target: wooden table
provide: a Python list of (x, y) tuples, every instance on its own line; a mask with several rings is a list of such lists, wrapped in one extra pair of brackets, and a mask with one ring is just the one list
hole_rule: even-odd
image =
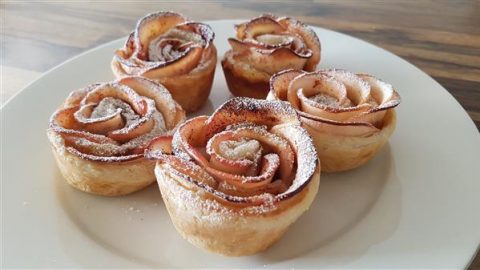
[[(480, 0), (465, 1), (353, 1), (265, 2), (260, 3), (237, 1), (232, 1), (196, 3), (183, 1), (178, 3), (115, 3), (111, 1), (80, 3), (71, 1), (36, 3), (9, 2), (0, 4), (2, 25), (1, 30), (1, 38), (3, 51), (1, 55), (2, 79), (2, 103), (28, 83), (52, 67), (81, 52), (98, 45), (127, 35), (133, 28), (137, 19), (150, 12), (161, 10), (173, 10), (184, 14), (196, 20), (248, 18), (267, 12), (283, 15), (288, 14), (309, 24), (323, 27), (342, 32), (363, 39), (388, 50), (408, 60), (430, 75), (447, 89), (462, 105), (480, 129)], [(470, 269), (480, 269), (480, 256), (477, 256)]]

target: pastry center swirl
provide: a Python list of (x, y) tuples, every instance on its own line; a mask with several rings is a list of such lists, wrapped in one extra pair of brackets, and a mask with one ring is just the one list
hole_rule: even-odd
[(343, 106), (342, 106), (337, 98), (333, 96), (327, 94), (323, 94), (321, 93), (319, 94), (318, 94), (308, 97), (310, 100), (316, 103), (331, 107), (345, 107)]
[(238, 160), (247, 159), (251, 161), (258, 159), (259, 154), (261, 157), (262, 149), (259, 141), (252, 139), (242, 138), (238, 140), (229, 140), (223, 141), (219, 143), (219, 154), (227, 159), (234, 160)]
[(192, 135), (184, 134), (185, 144), (191, 157), (211, 175), (216, 181), (216, 185), (221, 191), (231, 195), (244, 196), (265, 193), (277, 194), (283, 192), (291, 183), (293, 174), (295, 155), (289, 143), (283, 138), (270, 131), (267, 127), (250, 124), (237, 126), (233, 125), (209, 138), (203, 151), (202, 146), (192, 147), (188, 138)]
[(199, 116), (189, 120), (179, 127), (171, 140), (170, 148), (168, 138), (159, 137), (150, 144), (145, 153), (148, 158), (160, 160), (157, 169), (163, 169), (166, 176), (170, 175), (190, 189), (197, 187), (207, 192), (209, 198), (219, 198), (224, 202), (242, 205), (265, 205), (289, 198), (304, 188), (305, 184), (316, 171), (318, 164), (317, 154), (307, 131), (301, 127), (298, 115), (287, 103), (245, 98), (233, 98), (222, 105), (210, 116)]
[[(163, 114), (159, 110), (154, 100), (148, 97), (142, 96), (132, 88), (124, 84), (115, 82), (100, 85), (86, 91), (79, 92), (72, 96), (70, 106), (58, 111), (53, 118), (53, 126), (61, 132), (68, 148), (80, 155), (88, 155), (98, 157), (114, 157), (134, 155), (140, 155), (146, 146), (154, 137), (167, 132), (167, 124)], [(154, 94), (146, 93), (154, 98), (158, 98)], [(142, 80), (137, 83), (144, 83)]]
[(174, 28), (163, 35), (161, 35), (154, 39), (149, 43), (148, 50), (148, 60), (154, 62), (168, 62), (173, 61), (179, 58), (184, 55), (188, 48), (192, 46), (203, 46), (205, 42), (200, 35), (192, 32), (179, 30)]
[(112, 117), (117, 114), (120, 114), (125, 126), (129, 126), (133, 123), (139, 120), (140, 116), (137, 114), (135, 112), (129, 104), (120, 99), (109, 97), (107, 97), (102, 100), (99, 103), (93, 110), (89, 118), (91, 119), (108, 118)]
[(293, 42), (293, 37), (287, 35), (271, 34), (261, 34), (263, 35), (258, 35), (256, 38), (256, 40), (262, 43), (270, 45), (287, 45)]

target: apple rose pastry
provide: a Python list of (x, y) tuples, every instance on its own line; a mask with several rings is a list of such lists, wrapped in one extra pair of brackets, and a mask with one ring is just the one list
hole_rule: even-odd
[(266, 249), (282, 236), (290, 225), (310, 206), (317, 192), (320, 178), (320, 166), (313, 143), (306, 130), (302, 128), (298, 116), (293, 108), (284, 102), (259, 100), (247, 98), (234, 98), (224, 104), (209, 117), (202, 116), (191, 119), (181, 126), (175, 133), (171, 145), (168, 137), (160, 137), (152, 142), (145, 153), (147, 157), (158, 160), (155, 171), (163, 199), (178, 232), (195, 246), (226, 255), (235, 256), (249, 255)]
[(362, 74), (355, 74), (342, 70), (322, 70), (310, 73), (297, 70), (288, 70), (276, 74), (270, 79), (270, 91), (267, 99), (288, 101), (299, 113), (303, 124), (312, 137), (322, 164), (322, 171), (329, 172), (344, 171), (358, 167), (370, 160), (382, 147), (394, 131), (396, 123), (396, 117), (394, 109), (400, 102), (400, 97), (390, 84), (384, 82), (370, 75)]
[(302, 23), (294, 19), (286, 17), (276, 17), (272, 15), (263, 15), (236, 26), (236, 38), (228, 38), (232, 49), (227, 51), (222, 61), (222, 65), (229, 90), (233, 95), (263, 99), (267, 96), (269, 89), (269, 79), (275, 73), (287, 69), (294, 69), (314, 71), (320, 60), (320, 52), (321, 48), (319, 40), (315, 32)]
[(123, 48), (116, 51), (111, 65), (114, 74), (118, 78), (128, 75), (140, 75), (154, 80), (164, 85), (170, 92), (175, 100), (188, 112), (196, 111), (204, 104), (210, 93), (215, 71), (217, 55), (213, 42), (214, 34), (211, 28), (205, 24), (189, 21), (179, 14), (171, 12), (160, 12), (147, 15), (138, 22), (135, 30), (128, 38)]
[(155, 181), (154, 168), (155, 162), (144, 158), (144, 151), (146, 147), (155, 136), (172, 134), (177, 127), (185, 121), (185, 112), (173, 99), (170, 94), (163, 86), (143, 77), (126, 77), (116, 81), (99, 84), (94, 84), (72, 92), (61, 107), (52, 115), (47, 133), (59, 168), (61, 173), (68, 183), (80, 190), (91, 193), (110, 196), (127, 194), (143, 188)]

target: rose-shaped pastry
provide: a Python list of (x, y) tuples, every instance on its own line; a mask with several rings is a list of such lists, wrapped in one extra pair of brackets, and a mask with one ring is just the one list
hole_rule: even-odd
[(208, 25), (189, 21), (179, 14), (170, 12), (160, 12), (147, 15), (138, 22), (135, 30), (128, 38), (124, 47), (116, 51), (111, 65), (114, 73), (118, 78), (128, 75), (138, 75), (150, 78), (162, 84), (169, 90), (173, 97), (186, 111), (191, 112), (198, 110), (205, 102), (209, 95), (214, 77), (217, 56), (216, 49), (213, 43), (214, 33)]
[(313, 143), (306, 130), (302, 127), (295, 110), (285, 102), (260, 100), (245, 98), (235, 98), (226, 102), (209, 117), (202, 116), (191, 119), (181, 126), (174, 135), (172, 145), (166, 137), (160, 137), (152, 142), (146, 152), (147, 157), (158, 160), (155, 171), (163, 199), (178, 232), (186, 239), (196, 246), (225, 255), (236, 256), (252, 254), (267, 248), (282, 236), (290, 225), (310, 206), (317, 192), (320, 178), (320, 167)]
[(144, 158), (144, 150), (153, 138), (162, 135), (171, 135), (174, 131), (185, 119), (185, 112), (173, 99), (170, 94), (162, 85), (142, 77), (126, 77), (116, 81), (98, 84), (94, 84), (72, 92), (61, 107), (52, 115), (47, 133), (52, 146), (53, 152), (61, 173), (68, 183), (78, 189), (91, 193), (110, 196), (127, 194), (145, 187), (155, 181), (154, 168), (155, 163)]
[(272, 15), (263, 15), (236, 26), (236, 38), (228, 38), (232, 49), (226, 52), (222, 61), (222, 65), (229, 90), (233, 95), (263, 99), (267, 96), (269, 89), (269, 79), (275, 73), (287, 69), (295, 69), (313, 71), (319, 62), (321, 49), (319, 40), (314, 31), (309, 28), (304, 24), (294, 19), (286, 17), (278, 18)]
[(396, 123), (396, 117), (394, 109), (400, 102), (400, 97), (390, 84), (384, 82), (370, 75), (362, 74), (356, 74), (343, 70), (322, 70), (310, 73), (297, 70), (288, 70), (276, 74), (271, 78), (270, 85), (271, 89), (267, 99), (288, 101), (299, 113), (303, 124), (312, 137), (322, 164), (322, 171), (329, 172), (343, 171), (355, 168), (367, 162), (380, 150), (394, 131)]

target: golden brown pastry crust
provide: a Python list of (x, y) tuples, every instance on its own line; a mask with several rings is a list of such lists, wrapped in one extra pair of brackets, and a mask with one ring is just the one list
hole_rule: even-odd
[(136, 158), (129, 161), (109, 163), (84, 159), (66, 150), (61, 136), (52, 131), (49, 131), (49, 138), (52, 143), (52, 151), (57, 163), (59, 169), (63, 177), (69, 184), (78, 189), (89, 193), (107, 196), (116, 196), (128, 194), (144, 188), (155, 181), (155, 177), (153, 173), (155, 162), (147, 160), (142, 157)]
[(315, 146), (322, 162), (322, 171), (327, 172), (331, 172), (344, 171), (356, 168), (364, 164), (374, 157), (382, 148), (387, 142), (389, 138), (393, 133), (396, 126), (396, 114), (394, 110), (389, 110), (386, 114), (384, 120), (384, 126), (377, 132), (369, 136), (340, 136), (333, 134), (322, 132), (305, 123), (304, 126), (312, 137)]
[[(234, 96), (255, 98), (259, 99), (263, 99), (267, 96), (269, 88), (268, 75), (261, 76), (265, 78), (261, 78), (257, 79), (253, 78), (246, 79), (246, 75), (247, 71), (233, 61), (229, 60), (230, 56), (231, 58), (233, 54), (231, 51), (226, 54), (224, 59), (222, 62), (222, 66), (228, 89)], [(260, 72), (255, 75), (259, 77)]]
[(208, 25), (190, 21), (181, 15), (173, 12), (161, 12), (150, 14), (139, 20), (135, 30), (128, 38), (124, 47), (116, 51), (111, 64), (113, 72), (117, 78), (130, 75), (140, 75), (154, 80), (165, 86), (170, 92), (175, 100), (188, 112), (196, 111), (204, 104), (210, 93), (214, 76), (217, 58), (216, 48), (213, 43), (214, 33)]
[(142, 189), (155, 181), (155, 177), (153, 172), (154, 162), (144, 158), (143, 153), (145, 148), (152, 139), (160, 135), (169, 136), (185, 119), (185, 112), (173, 99), (168, 91), (162, 86), (148, 79), (141, 77), (126, 77), (112, 82), (91, 85), (72, 92), (61, 107), (52, 115), (47, 133), (56, 160), (61, 173), (68, 183), (80, 190), (94, 194), (110, 196), (123, 195)]
[(394, 131), (396, 124), (396, 116), (394, 109), (400, 102), (400, 97), (392, 86), (370, 75), (362, 74), (355, 74), (342, 70), (321, 70), (310, 73), (298, 70), (288, 70), (275, 74), (271, 79), (268, 100), (282, 100), (289, 101), (300, 114), (302, 123), (312, 137), (322, 164), (322, 172), (333, 172), (349, 170), (365, 164), (382, 148)]
[(228, 38), (232, 49), (226, 52), (222, 60), (222, 66), (229, 89), (233, 95), (264, 99), (268, 93), (270, 76), (279, 71), (292, 68), (310, 71), (314, 70), (320, 61), (321, 46), (318, 38), (312, 30), (302, 23), (292, 18), (275, 16), (266, 14), (236, 26), (236, 38)]
[[(285, 203), (285, 205), (278, 204), (279, 211), (267, 214), (249, 215), (233, 212), (230, 207), (219, 204), (207, 194), (193, 190), (186, 193), (177, 176), (166, 173), (166, 164), (158, 164), (156, 170), (157, 180), (166, 206), (175, 227), (182, 237), (197, 247), (213, 252), (229, 256), (242, 256), (251, 255), (263, 251), (272, 245), (282, 237), (290, 225), (296, 221), (302, 213), (308, 209), (317, 194), (320, 178), (319, 170), (315, 171), (309, 184), (290, 202)], [(188, 203), (173, 199), (187, 195), (192, 202)], [(207, 200), (214, 205), (212, 210), (205, 210), (213, 207), (207, 203)]]
[(317, 192), (320, 179), (320, 167), (313, 143), (306, 130), (301, 127), (298, 116), (292, 108), (283, 102), (259, 100), (244, 98), (235, 98), (225, 103), (210, 117), (202, 116), (189, 120), (174, 133), (172, 145), (166, 139), (161, 137), (153, 141), (146, 152), (147, 157), (158, 160), (155, 171), (163, 199), (176, 228), (183, 237), (196, 246), (214, 252), (230, 256), (240, 256), (254, 254), (267, 248), (280, 238), (292, 223), (309, 208)]

